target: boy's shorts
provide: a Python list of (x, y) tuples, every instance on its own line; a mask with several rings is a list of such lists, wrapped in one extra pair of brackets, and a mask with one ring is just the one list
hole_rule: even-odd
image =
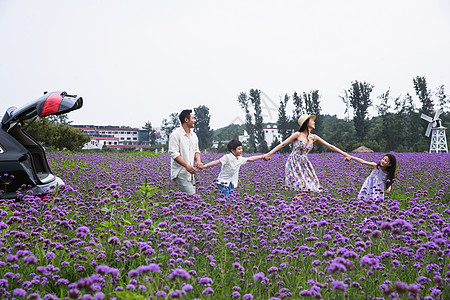
[[(231, 183), (227, 186), (223, 184), (219, 184), (218, 182), (217, 186), (221, 193), (223, 197), (226, 197), (233, 194), (233, 188), (234, 188), (232, 183)], [(227, 199), (226, 202), (229, 202), (229, 199)]]

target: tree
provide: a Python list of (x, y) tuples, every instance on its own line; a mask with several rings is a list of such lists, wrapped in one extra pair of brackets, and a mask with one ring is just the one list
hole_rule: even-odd
[(229, 141), (232, 139), (239, 139), (239, 136), (244, 134), (244, 129), (245, 125), (231, 124), (227, 126), (213, 131), (213, 140), (218, 141)]
[(448, 95), (446, 94), (444, 89), (444, 85), (442, 85), (437, 88), (436, 95), (438, 99), (438, 103), (440, 110), (441, 108), (443, 112), (444, 111), (449, 107), (447, 106), (450, 102), (450, 99)]
[(431, 115), (434, 107), (433, 102), (431, 97), (432, 95), (431, 91), (427, 87), (427, 83), (425, 77), (417, 76), (417, 77), (413, 79), (414, 88), (417, 95), (422, 105), (423, 106), (419, 109), (419, 113), (423, 113), (429, 115)]
[(196, 133), (199, 140), (199, 149), (205, 149), (211, 147), (212, 143), (213, 130), (210, 129), (210, 121), (209, 108), (203, 105), (200, 106), (194, 109), (194, 113), (196, 121), (194, 131)]
[(67, 114), (61, 114), (59, 115), (50, 115), (47, 117), (50, 122), (54, 124), (71, 124), (72, 122), (71, 120), (70, 122)]
[(294, 106), (294, 110), (293, 119), (295, 120), (296, 124), (298, 120), (303, 113), (304, 110), (303, 105), (302, 97), (297, 94), (295, 91), (292, 97)]
[(256, 150), (255, 132), (251, 114), (249, 109), (249, 105), (250, 99), (248, 98), (246, 93), (242, 92), (241, 92), (238, 97), (238, 101), (241, 106), (242, 109), (244, 109), (246, 122), (245, 123), (245, 131), (246, 129), (248, 136), (249, 134), (248, 147), (248, 152), (255, 152)]
[(373, 85), (369, 83), (365, 82), (360, 82), (356, 81), (352, 83), (352, 87), (348, 90), (346, 92), (344, 97), (341, 97), (345, 103), (349, 103), (353, 109), (353, 120), (357, 139), (362, 142), (367, 133), (369, 128), (368, 115), (368, 109), (372, 104), (372, 100), (370, 99), (370, 95), (373, 89)]
[(385, 116), (390, 108), (389, 102), (390, 96), (390, 90), (389, 88), (386, 92), (377, 97), (377, 98), (381, 100), (381, 101), (380, 105), (377, 106), (378, 110), (378, 114), (381, 116)]
[(169, 119), (165, 119), (165, 117), (162, 121), (161, 131), (163, 131), (166, 136), (169, 137), (172, 132), (178, 127), (180, 126), (179, 118), (177, 113), (172, 113), (169, 115)]
[[(376, 137), (379, 145), (382, 145), (383, 148), (389, 151), (399, 149), (401, 146), (406, 134), (406, 126), (404, 120), (405, 118), (400, 115), (397, 115), (389, 111), (391, 107), (389, 102), (392, 101), (392, 97), (390, 95), (390, 88), (386, 92), (377, 97), (382, 102), (377, 107), (380, 120), (376, 129), (378, 133)], [(400, 97), (397, 97), (393, 102), (398, 104)]]
[[(289, 97), (286, 93), (284, 99), (280, 98), (280, 103), (278, 111), (278, 117), (277, 126), (279, 134), (280, 134), (283, 141), (289, 137), (289, 131), (290, 125), (289, 118), (286, 113), (286, 107), (289, 100)], [(289, 152), (290, 150), (290, 145), (288, 145), (279, 150), (281, 151), (279, 152)], [(281, 143), (277, 139), (277, 144)], [(273, 149), (272, 145), (271, 144), (271, 149)]]
[(250, 89), (249, 96), (251, 101), (254, 107), (254, 111), (255, 125), (254, 124), (256, 142), (258, 143), (258, 152), (265, 153), (269, 151), (265, 137), (262, 112), (261, 105), (261, 91), (256, 89)]
[(147, 131), (149, 134), (149, 139), (150, 143), (152, 146), (156, 144), (156, 138), (157, 140), (156, 131), (152, 126), (152, 125), (150, 121), (147, 121), (143, 127), (143, 129)]
[[(434, 113), (434, 106), (432, 98), (432, 92), (428, 89), (426, 79), (425, 77), (418, 76), (413, 79), (414, 88), (417, 96), (421, 102), (421, 106), (418, 111), (419, 111), (419, 117), (422, 113), (431, 117), (433, 117)], [(429, 123), (419, 118), (420, 121), (420, 129), (424, 134)], [(422, 134), (419, 140), (423, 143), (428, 143), (428, 138)]]
[(344, 96), (339, 96), (344, 103), (345, 105), (345, 109), (344, 114), (346, 114), (347, 115), (346, 120), (348, 123), (350, 120), (350, 99), (349, 92), (346, 90), (344, 90)]
[(76, 151), (81, 149), (86, 143), (90, 141), (90, 137), (84, 134), (82, 130), (74, 128), (67, 124), (54, 124), (47, 118), (41, 118), (36, 120), (27, 127), (26, 131), (34, 137), (41, 143), (48, 147), (53, 147), (59, 149), (65, 149)]
[[(279, 145), (280, 144), (280, 140), (279, 142), (278, 138), (275, 138), (272, 142), (270, 146), (270, 149), (272, 149)], [(282, 149), (286, 148), (287, 147), (283, 147)]]
[(305, 105), (305, 108), (306, 114), (313, 115), (317, 116), (316, 117), (315, 121), (316, 125), (316, 132), (319, 133), (322, 129), (322, 125), (323, 119), (320, 113), (321, 112), (319, 91), (317, 90), (311, 90), (311, 92), (307, 94), (303, 92), (303, 97)]

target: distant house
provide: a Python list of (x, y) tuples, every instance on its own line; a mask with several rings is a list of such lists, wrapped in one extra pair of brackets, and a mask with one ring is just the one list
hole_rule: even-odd
[[(265, 140), (268, 146), (270, 147), (270, 146), (277, 138), (281, 143), (281, 136), (278, 131), (277, 125), (273, 124), (275, 125), (268, 125), (262, 130), (264, 130), (264, 134)], [(239, 141), (243, 142), (248, 141), (249, 137), (248, 133), (244, 130), (244, 135), (240, 135), (239, 137)]]
[(148, 131), (140, 129), (121, 126), (106, 126), (84, 125), (72, 125), (72, 127), (83, 130), (84, 134), (91, 137), (91, 141), (85, 144), (82, 149), (101, 149), (104, 147), (119, 148), (125, 148), (122, 146), (126, 146), (134, 148), (143, 148), (134, 146), (145, 146), (150, 147), (149, 136)]

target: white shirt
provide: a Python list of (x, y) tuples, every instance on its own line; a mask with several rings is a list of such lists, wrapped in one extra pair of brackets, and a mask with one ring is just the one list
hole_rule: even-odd
[(238, 187), (238, 180), (239, 170), (241, 166), (246, 163), (248, 159), (241, 156), (236, 157), (232, 153), (228, 153), (219, 159), (222, 165), (220, 173), (218, 177), (218, 183), (229, 185), (230, 181), (234, 187)]
[(194, 175), (189, 173), (185, 168), (174, 160), (177, 157), (181, 155), (182, 159), (189, 165), (194, 166), (194, 161), (195, 153), (198, 152), (199, 154), (198, 139), (192, 128), (188, 135), (183, 128), (184, 127), (179, 127), (172, 132), (169, 137), (169, 147), (168, 151), (171, 157), (171, 178), (172, 180), (178, 177), (185, 180), (190, 181), (194, 181)]

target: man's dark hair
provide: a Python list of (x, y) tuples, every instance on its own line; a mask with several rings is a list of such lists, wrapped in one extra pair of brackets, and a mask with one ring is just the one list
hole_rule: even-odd
[(234, 140), (232, 140), (227, 144), (227, 148), (231, 153), (231, 150), (236, 150), (237, 147), (242, 146), (242, 143), (238, 140), (232, 139)]
[(185, 118), (190, 119), (190, 115), (192, 112), (192, 110), (188, 109), (184, 110), (179, 114), (180, 123), (182, 124), (185, 123)]

